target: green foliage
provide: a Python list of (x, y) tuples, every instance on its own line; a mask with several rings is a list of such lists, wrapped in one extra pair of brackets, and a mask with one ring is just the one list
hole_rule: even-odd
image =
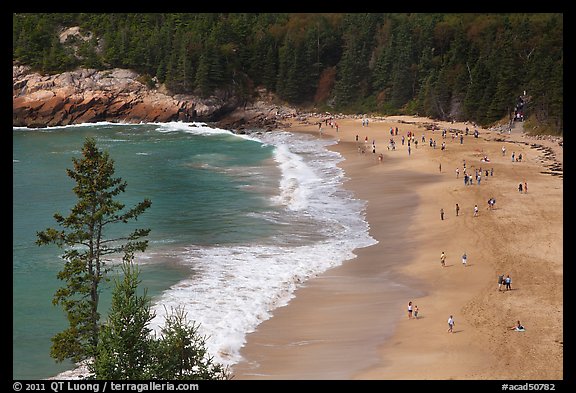
[(346, 14), (343, 20), (343, 50), (342, 57), (337, 67), (337, 79), (335, 87), (335, 94), (337, 107), (343, 107), (370, 95), (371, 91), (370, 89), (371, 85), (369, 66), (378, 18), (378, 14)]
[(66, 284), (57, 290), (52, 301), (54, 305), (61, 305), (68, 318), (69, 328), (53, 337), (52, 341), (51, 356), (60, 361), (70, 359), (76, 362), (86, 359), (93, 355), (98, 342), (99, 324), (100, 315), (98, 311), (99, 297), (99, 285), (106, 277), (108, 270), (107, 264), (113, 254), (128, 253), (146, 250), (148, 240), (139, 240), (148, 235), (150, 229), (137, 229), (124, 236), (107, 238), (107, 229), (117, 224), (134, 220), (151, 206), (151, 202), (146, 199), (127, 211), (123, 211), (125, 206), (114, 198), (124, 191), (127, 184), (120, 178), (114, 177), (114, 162), (107, 153), (99, 150), (93, 138), (86, 138), (82, 151), (82, 158), (73, 158), (73, 169), (67, 169), (67, 175), (75, 181), (74, 192), (79, 200), (71, 210), (69, 216), (65, 217), (58, 213), (54, 214), (54, 218), (59, 227), (37, 232), (37, 245), (54, 244), (63, 249), (64, 268), (56, 276)]
[(229, 379), (229, 374), (227, 368), (215, 362), (206, 350), (206, 338), (198, 333), (198, 325), (188, 322), (186, 314), (182, 309), (175, 309), (166, 318), (165, 324), (161, 332), (161, 338), (156, 342), (155, 351), (155, 366), (154, 379), (192, 380)]
[(94, 359), (90, 364), (90, 370), (95, 379), (106, 380), (142, 380), (151, 378), (153, 361), (152, 345), (153, 341), (149, 324), (155, 315), (150, 309), (150, 300), (147, 296), (146, 291), (140, 296), (136, 293), (140, 282), (138, 268), (132, 264), (132, 256), (127, 253), (122, 268), (124, 277), (122, 281), (116, 278), (112, 298), (112, 302), (107, 321), (100, 330), (98, 343)]
[(151, 301), (145, 292), (138, 296), (137, 291), (140, 282), (138, 268), (132, 264), (132, 254), (126, 254), (123, 265), (123, 280), (116, 279), (111, 308), (107, 322), (101, 328), (100, 337), (94, 358), (89, 367), (93, 379), (104, 380), (143, 380), (147, 379), (164, 380), (209, 380), (229, 378), (228, 369), (213, 361), (207, 352), (205, 337), (199, 335), (197, 325), (188, 323), (185, 313), (181, 309), (177, 309), (167, 316), (159, 338), (149, 326), (155, 315), (150, 306)]
[[(336, 69), (336, 77), (331, 92), (320, 94), (326, 102), (335, 102), (339, 109), (352, 107), (372, 96), (377, 97), (377, 106), (388, 113), (402, 111), (408, 102), (423, 115), (447, 119), (455, 116), (486, 124), (506, 116), (516, 97), (525, 90), (531, 99), (527, 115), (538, 113), (536, 121), (549, 124), (562, 133), (563, 103), (562, 84), (563, 56), (563, 15), (551, 13), (493, 14), (427, 14), (423, 13), (395, 14), (362, 13), (354, 14), (269, 14), (265, 13), (123, 14), (37, 14), (13, 14), (13, 59), (44, 72), (60, 72), (80, 65), (93, 68), (124, 67), (155, 77), (175, 93), (197, 93), (209, 95), (223, 89), (249, 98), (252, 87), (264, 86), (289, 102), (324, 104), (314, 99), (326, 70)], [(96, 37), (94, 41), (83, 44), (77, 53), (57, 40), (61, 28), (78, 25)]]

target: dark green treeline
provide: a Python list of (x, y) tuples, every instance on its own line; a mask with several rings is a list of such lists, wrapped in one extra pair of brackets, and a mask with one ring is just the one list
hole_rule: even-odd
[[(270, 14), (244, 13), (222, 14), (89, 14), (27, 14), (13, 14), (13, 59), (45, 73), (62, 72), (79, 66), (101, 69), (116, 67), (135, 69), (153, 87), (155, 77), (173, 92), (206, 95), (219, 91), (249, 99), (255, 88), (263, 86), (290, 103), (346, 112), (375, 112), (385, 114), (418, 114), (441, 119), (472, 120), (484, 126), (508, 118), (524, 91), (527, 95), (526, 116), (553, 132), (563, 133), (563, 15), (543, 13), (525, 14), (379, 14)], [(75, 37), (61, 44), (58, 33), (71, 26), (80, 26), (84, 39)]]

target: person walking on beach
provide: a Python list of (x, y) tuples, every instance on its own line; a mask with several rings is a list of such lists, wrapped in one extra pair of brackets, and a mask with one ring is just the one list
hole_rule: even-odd
[(459, 169), (457, 166), (456, 171), (456, 177), (458, 180), (459, 176)]
[(522, 183), (519, 183), (518, 188), (518, 190), (521, 194), (523, 190), (523, 186)]
[(498, 275), (498, 281), (497, 279), (498, 287), (498, 291), (501, 291), (501, 287), (504, 282), (504, 274), (500, 274), (502, 275)]
[(413, 310), (412, 301), (409, 301), (408, 306), (408, 318), (411, 319), (412, 317)]
[(465, 252), (462, 256), (462, 263), (465, 268), (467, 265), (467, 256)]
[(444, 211), (442, 207), (440, 210), (441, 221), (442, 220), (444, 220)]
[(417, 319), (418, 319), (418, 311), (419, 313), (418, 306), (416, 305), (414, 305), (414, 312), (413, 310), (414, 318)]
[(450, 317), (448, 319), (448, 333), (453, 333), (453, 328), (455, 324), (454, 318), (451, 314)]
[(524, 181), (524, 193), (527, 193), (527, 183), (528, 182)]
[(510, 290), (511, 290), (511, 279), (509, 275), (508, 274), (504, 280), (505, 286), (507, 291)]
[(474, 217), (477, 217), (478, 215), (478, 207), (476, 204), (474, 207)]
[(445, 266), (446, 255), (444, 251), (441, 254), (440, 259), (442, 267), (446, 267)]
[(459, 212), (460, 208), (458, 203), (456, 203), (456, 216), (460, 215), (459, 214)]

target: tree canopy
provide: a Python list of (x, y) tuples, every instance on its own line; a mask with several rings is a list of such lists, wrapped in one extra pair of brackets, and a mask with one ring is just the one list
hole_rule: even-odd
[[(453, 13), (445, 14), (423, 13), (308, 14), (300, 13), (123, 13), (33, 14), (13, 14), (13, 59), (47, 73), (59, 72), (81, 66), (100, 69), (116, 67), (133, 69), (163, 83), (173, 92), (209, 95), (220, 89), (249, 98), (255, 87), (264, 86), (291, 104), (324, 106), (345, 112), (365, 112), (418, 114), (444, 119), (470, 120), (486, 126), (510, 115), (519, 96), (526, 92), (527, 111), (557, 133), (563, 132), (563, 15), (556, 13)], [(65, 41), (59, 38), (65, 28), (80, 26), (81, 36), (71, 36)]]

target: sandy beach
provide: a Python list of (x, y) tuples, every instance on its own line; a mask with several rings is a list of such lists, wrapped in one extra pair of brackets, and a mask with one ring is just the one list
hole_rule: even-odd
[[(294, 120), (289, 131), (308, 133), (337, 141), (331, 148), (345, 157), (341, 164), (348, 180), (345, 185), (360, 199), (367, 201), (366, 214), (371, 236), (379, 243), (356, 251), (357, 257), (306, 282), (287, 306), (275, 310), (272, 317), (249, 334), (241, 353), (244, 359), (233, 368), (234, 379), (449, 380), (563, 380), (563, 208), (562, 147), (555, 141), (529, 137), (516, 127), (511, 133), (478, 128), (479, 138), (473, 136), (474, 126), (470, 124), (434, 122), (430, 119), (406, 116), (371, 118), (367, 127), (362, 125), (362, 118), (337, 118), (338, 130), (324, 123), (324, 117), (313, 118), (308, 116), (305, 121)], [(511, 276), (511, 290), (498, 290), (497, 277), (502, 274)], [(480, 185), (475, 177), (472, 185), (464, 185), (464, 161), (469, 175), (481, 170)], [(408, 301), (419, 307), (419, 318), (408, 318)], [(455, 321), (454, 332), (449, 334), (447, 320), (451, 314)], [(518, 332), (510, 329), (519, 319), (526, 331)], [(418, 144), (412, 141), (408, 152), (408, 132), (412, 132)], [(440, 255), (446, 253), (446, 266), (441, 266)], [(399, 133), (391, 137), (389, 128), (397, 128)], [(491, 197), (497, 201), (491, 209), (487, 202)], [(395, 149), (389, 149), (390, 137), (395, 140)], [(430, 138), (436, 141), (436, 148), (429, 146)], [(465, 267), (461, 258), (464, 253), (468, 256)], [(323, 121), (321, 134), (317, 125)]]

